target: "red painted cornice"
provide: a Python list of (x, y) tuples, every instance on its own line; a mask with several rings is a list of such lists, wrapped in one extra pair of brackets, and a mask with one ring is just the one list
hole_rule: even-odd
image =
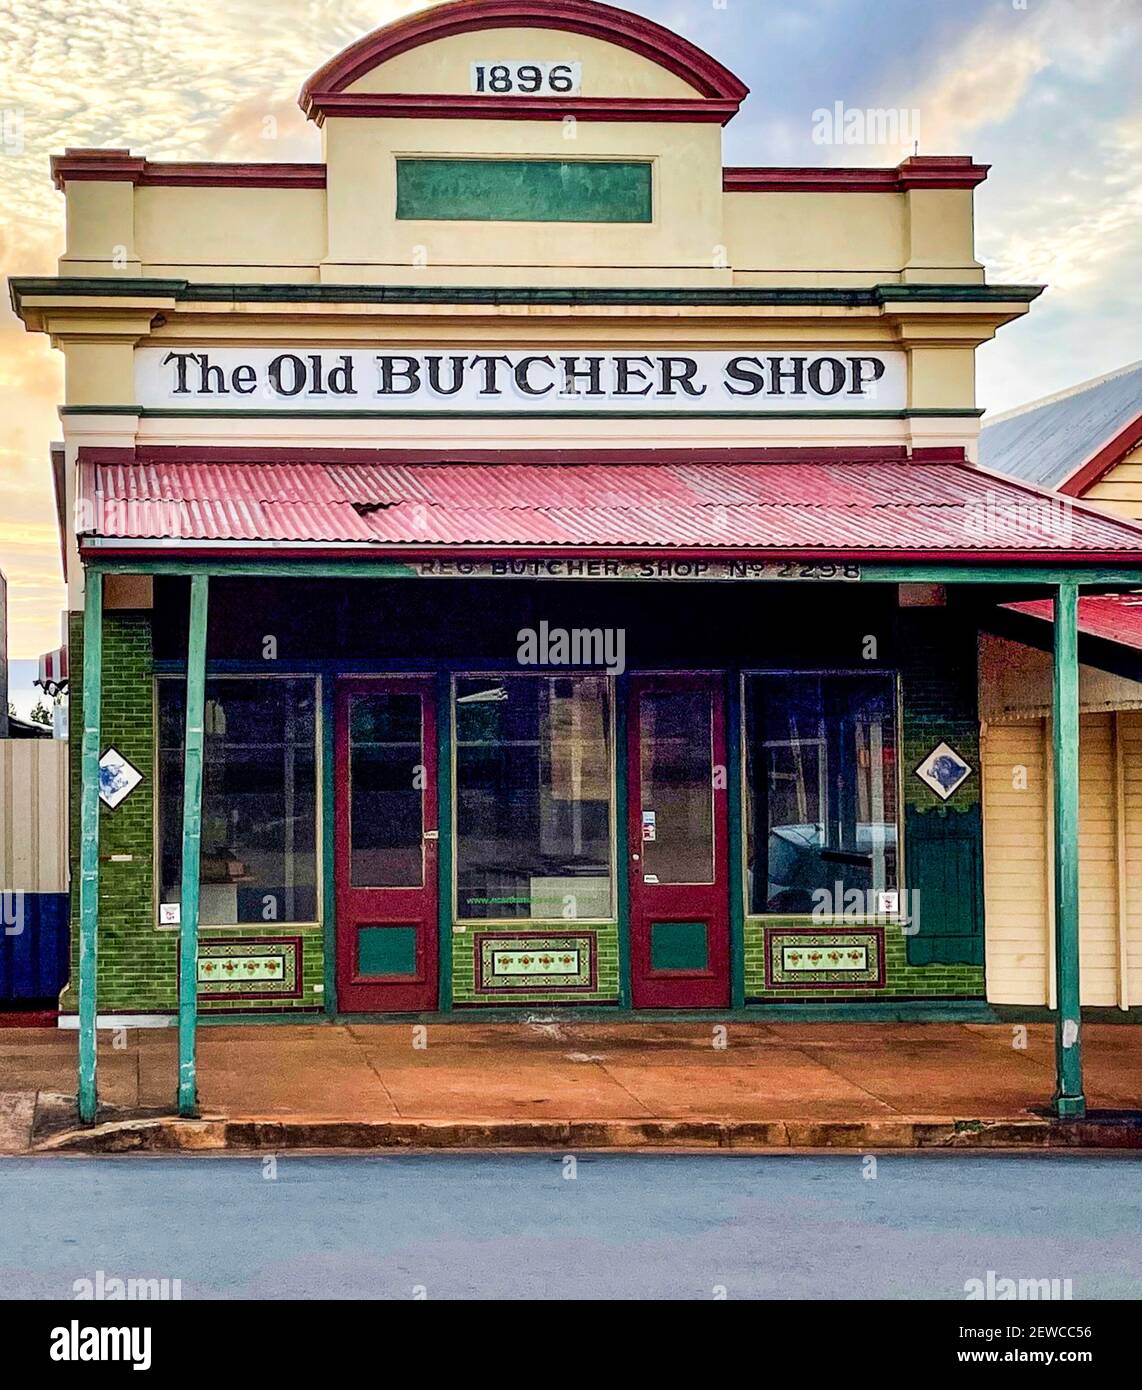
[(726, 167), (723, 172), (723, 190), (733, 193), (790, 192), (905, 192), (911, 189), (972, 189), (986, 178), (990, 166), (975, 164), (970, 156), (911, 156), (895, 168), (791, 167)]
[(1094, 454), (1085, 461), (1059, 485), (1058, 490), (1068, 496), (1081, 497), (1085, 494), (1142, 442), (1142, 410), (1134, 418)]
[(69, 149), (62, 155), (51, 156), (52, 181), (62, 190), (68, 181), (103, 181), (126, 182), (142, 186), (168, 186), (323, 189), (327, 185), (325, 164), (262, 163), (160, 162), (133, 155), (126, 149)]
[[(457, 34), (495, 28), (527, 27), (573, 32), (621, 46), (681, 78), (703, 98), (733, 110), (705, 118), (728, 120), (748, 93), (746, 85), (708, 53), (669, 30), (643, 17), (591, 0), (460, 0), (400, 20), (368, 35), (342, 51), (309, 78), (300, 92), (299, 103), (306, 114), (320, 123), (327, 112), (334, 114), (328, 100), (383, 63), (418, 46)], [(534, 109), (543, 104), (543, 99), (507, 97), (490, 97), (484, 119), (528, 119), (519, 109), (525, 105), (534, 112), (530, 119), (544, 118)], [(642, 98), (642, 112), (638, 117), (595, 114), (573, 103), (592, 99), (574, 98), (559, 104), (559, 116), (577, 114), (589, 119), (671, 119), (654, 115), (655, 108), (669, 107), (672, 103)], [(435, 116), (471, 114), (452, 106), (459, 98), (444, 96), (433, 103)], [(422, 97), (400, 97), (403, 102), (430, 100)], [(342, 104), (335, 114), (347, 115), (350, 108)], [(356, 101), (376, 100), (367, 94), (358, 94)]]
[(436, 119), (539, 120), (560, 121), (568, 117), (586, 121), (666, 123), (717, 123), (723, 126), (739, 111), (739, 101), (711, 98), (540, 98), (514, 99), (483, 95), (430, 94), (426, 95), (346, 93), (311, 91), (306, 113), (320, 126), (327, 117)]

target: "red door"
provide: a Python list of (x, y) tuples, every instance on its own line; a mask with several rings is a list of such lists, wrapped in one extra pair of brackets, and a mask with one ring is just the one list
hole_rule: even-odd
[(335, 703), (336, 860), (338, 1009), (342, 1012), (410, 1012), (436, 1009), (438, 1000), (437, 905), (438, 842), (435, 709), (432, 680), (419, 677), (352, 678), (339, 683)]
[(657, 675), (631, 677), (628, 760), (629, 772), (629, 845), (632, 1002), (636, 1008), (721, 1008), (730, 1005), (728, 862), (728, 823), (724, 709), (721, 677), (712, 675)]

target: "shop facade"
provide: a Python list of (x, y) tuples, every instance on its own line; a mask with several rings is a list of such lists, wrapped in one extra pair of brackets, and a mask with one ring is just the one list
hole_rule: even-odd
[(304, 85), (300, 103), (324, 135), (320, 165), (163, 165), (124, 150), (70, 151), (53, 162), (67, 204), (68, 242), (58, 278), (13, 281), (17, 311), (67, 358), (61, 507), (71, 608), (74, 985), (63, 1001), (81, 1029), (81, 1110), (94, 1115), (96, 1020), (179, 1022), (181, 1108), (194, 1110), (194, 1027), (207, 1017), (463, 1017), (480, 1010), (604, 1009), (648, 1016), (893, 1008), (906, 1017), (988, 1016), (979, 638), (997, 604), (1046, 596), (1055, 609), (1053, 887), (1062, 1113), (1080, 1113), (1076, 597), (1142, 581), (1142, 531), (975, 467), (974, 350), (1030, 307), (1038, 288), (989, 285), (973, 251), (972, 192), (988, 171), (965, 157), (912, 157), (893, 170), (722, 168), (721, 132), (747, 91), (720, 63), (654, 24), (587, 0), (548, 5), (465, 0), (379, 30), (337, 56)]

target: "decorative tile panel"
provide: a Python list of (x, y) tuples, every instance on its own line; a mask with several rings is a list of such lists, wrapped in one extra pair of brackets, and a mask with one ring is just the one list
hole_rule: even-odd
[(876, 988), (884, 985), (884, 929), (879, 927), (839, 930), (807, 930), (802, 927), (766, 927), (766, 983), (767, 987), (814, 988)]
[(483, 993), (512, 990), (563, 992), (592, 992), (596, 987), (593, 939), (590, 935), (532, 936), (481, 932), (475, 937), (476, 960), (476, 992)]
[(250, 1000), (300, 998), (302, 993), (301, 974), (301, 938), (216, 938), (200, 941), (197, 968), (198, 995)]

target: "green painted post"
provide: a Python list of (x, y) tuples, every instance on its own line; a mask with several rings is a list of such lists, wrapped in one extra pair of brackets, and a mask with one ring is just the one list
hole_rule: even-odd
[(78, 1096), (78, 1113), (82, 1124), (95, 1123), (98, 1105), (97, 1080), (97, 974), (99, 858), (99, 767), (101, 734), (102, 660), (102, 573), (87, 571), (85, 578), (82, 699), (83, 728), (81, 750), (80, 906)]
[(326, 674), (321, 681), (322, 815), (323, 981), (324, 985), (323, 999), (325, 1014), (331, 1018), (337, 1014), (335, 848), (336, 823), (335, 814), (335, 731), (334, 676)]
[(1059, 1117), (1081, 1117), (1086, 1113), (1082, 1079), (1079, 938), (1079, 682), (1077, 651), (1078, 586), (1073, 583), (1059, 584), (1054, 599), (1053, 743), (1054, 765), (1054, 840), (1057, 1010), (1056, 1021), (1056, 1052), (1057, 1086), (1053, 1104)]
[(200, 882), (201, 811), (203, 768), (205, 670), (208, 590), (208, 575), (196, 574), (191, 578), (190, 617), (186, 681), (186, 715), (184, 753), (184, 782), (180, 927), (178, 1114), (189, 1117), (197, 1113), (196, 1057), (197, 965)]
[(629, 814), (628, 713), (630, 694), (629, 676), (622, 674), (616, 677), (613, 688), (616, 705), (614, 722), (615, 736), (614, 762), (616, 787), (615, 804), (615, 836), (614, 871), (616, 875), (616, 902), (619, 963), (619, 1008), (630, 1009), (632, 996), (630, 951), (629, 830), (628, 822)]
[(730, 938), (731, 992), (732, 1007), (736, 1009), (745, 1007), (745, 887), (743, 865), (743, 822), (741, 681), (739, 671), (729, 672), (725, 723), (727, 766), (726, 770), (729, 832), (728, 853), (729, 857), (728, 874)]
[(451, 672), (443, 671), (437, 677), (436, 693), (437, 761), (438, 893), (438, 1007), (441, 1012), (451, 1012), (453, 1005), (453, 794), (452, 727), (453, 719)]

